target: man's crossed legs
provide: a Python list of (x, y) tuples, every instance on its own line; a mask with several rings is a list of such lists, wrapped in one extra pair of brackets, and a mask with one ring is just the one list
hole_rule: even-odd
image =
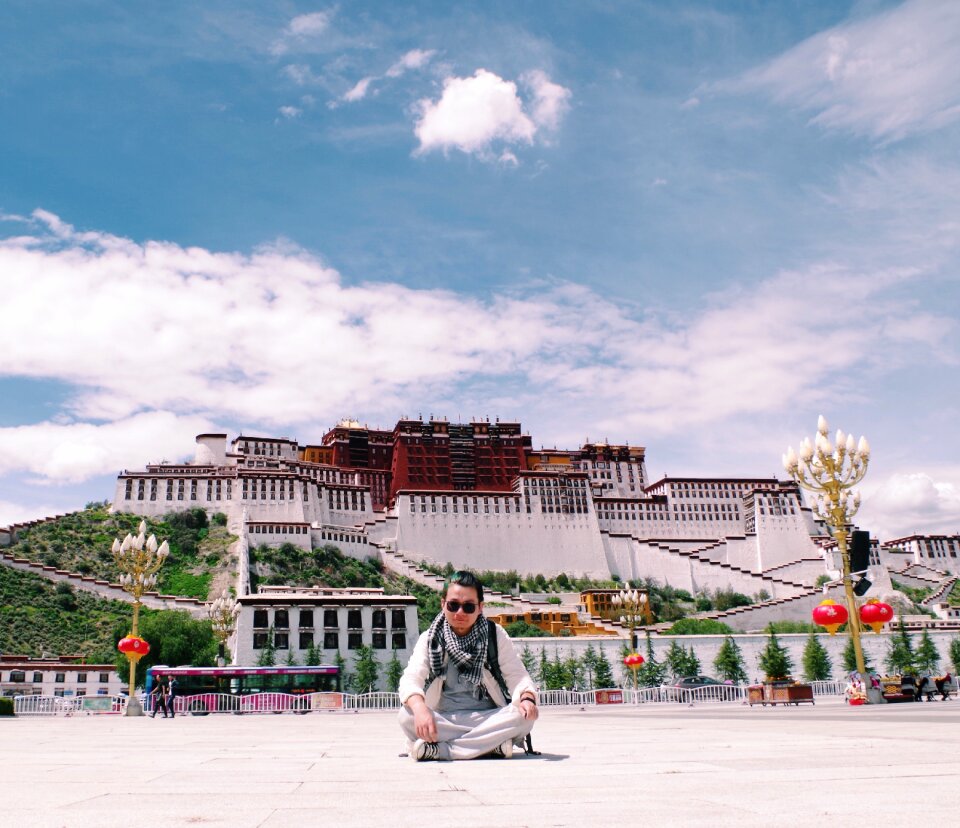
[[(526, 718), (516, 706), (511, 704), (502, 708), (489, 710), (433, 713), (437, 730), (437, 750), (435, 758), (442, 760), (460, 760), (473, 759), (492, 752), (505, 743), (523, 739), (532, 729), (535, 721)], [(413, 752), (418, 738), (416, 733), (413, 714), (405, 707), (401, 707), (398, 718)]]

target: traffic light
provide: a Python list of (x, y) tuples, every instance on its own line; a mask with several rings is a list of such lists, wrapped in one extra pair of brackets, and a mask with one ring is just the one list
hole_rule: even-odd
[(869, 568), (870, 562), (870, 534), (866, 531), (855, 530), (852, 533), (849, 551), (850, 565), (850, 570), (852, 573), (863, 572)]

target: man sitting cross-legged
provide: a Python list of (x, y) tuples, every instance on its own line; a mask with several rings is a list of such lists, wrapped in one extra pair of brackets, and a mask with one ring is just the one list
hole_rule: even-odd
[[(511, 758), (515, 740), (520, 741), (530, 732), (538, 716), (536, 688), (506, 632), (498, 625), (490, 625), (483, 615), (483, 585), (472, 572), (463, 571), (452, 574), (444, 585), (441, 612), (419, 639), (399, 684), (401, 704), (399, 722), (410, 743), (410, 755), (415, 761), (472, 759), (487, 754)], [(491, 663), (488, 655), (493, 652), (497, 653), (496, 664)]]

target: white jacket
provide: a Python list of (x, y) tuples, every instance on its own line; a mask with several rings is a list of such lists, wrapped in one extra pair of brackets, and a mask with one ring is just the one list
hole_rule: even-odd
[[(427, 706), (431, 709), (436, 709), (442, 694), (443, 676), (438, 676), (424, 692), (424, 686), (430, 673), (428, 645), (428, 631), (424, 631), (418, 640), (398, 686), (400, 701), (404, 704), (412, 695), (424, 695)], [(537, 700), (536, 687), (516, 651), (510, 638), (503, 628), (495, 624), (494, 628), (497, 638), (498, 659), (503, 678), (511, 695), (510, 702), (517, 704), (523, 694), (530, 694)], [(502, 707), (508, 703), (491, 671), (485, 666), (483, 672), (483, 684), (495, 705)], [(486, 623), (486, 619), (480, 619), (477, 623)]]

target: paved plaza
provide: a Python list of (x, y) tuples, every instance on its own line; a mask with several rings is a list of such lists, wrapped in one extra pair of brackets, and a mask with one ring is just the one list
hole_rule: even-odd
[(816, 706), (751, 708), (741, 705), (642, 705), (638, 707), (546, 708), (533, 736), (542, 756), (455, 763), (416, 763), (398, 755), (405, 750), (392, 712), (333, 713), (128, 719), (115, 716), (0, 719), (0, 742), (5, 756), (0, 821), (3, 826), (230, 826), (236, 828), (295, 826), (477, 826), (768, 825), (880, 824), (886, 826), (955, 823), (960, 809), (960, 701), (850, 708), (833, 699), (819, 699)]

